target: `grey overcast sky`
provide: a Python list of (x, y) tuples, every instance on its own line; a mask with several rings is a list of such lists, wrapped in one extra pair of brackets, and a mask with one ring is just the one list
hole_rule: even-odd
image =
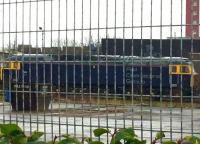
[[(5, 0), (3, 5), (1, 0), (0, 7), (0, 47), (6, 47), (10, 41), (10, 43), (25, 44), (29, 44), (41, 46), (42, 44), (42, 33), (39, 29), (39, 27), (43, 27), (45, 38), (45, 46), (50, 46), (52, 39), (54, 44), (58, 39), (65, 40), (67, 35), (68, 42), (74, 40), (78, 43), (86, 43), (91, 35), (93, 40), (98, 40), (99, 36), (99, 41), (107, 36), (111, 38), (115, 37), (115, 31), (116, 33), (116, 38), (141, 38), (151, 38), (151, 33), (153, 38), (161, 38), (161, 32), (162, 34), (162, 38), (166, 38), (171, 36), (184, 37), (185, 35), (185, 27), (180, 25), (185, 25), (186, 0), (143, 0), (143, 4), (141, 4), (142, 0), (83, 0), (83, 5), (81, 0), (50, 0), (35, 2), (36, 1), (24, 0), (13, 0)], [(142, 37), (141, 34), (141, 19), (143, 27), (142, 30)], [(171, 32), (170, 24), (174, 25)], [(152, 3), (152, 18), (151, 15), (151, 1)], [(109, 28), (107, 33), (105, 27)], [(117, 29), (113, 29), (116, 25)], [(132, 26), (133, 28), (133, 36), (132, 33)], [(161, 24), (163, 25), (161, 31)], [(161, 1), (162, 3), (162, 10), (161, 7)], [(116, 7), (114, 6), (116, 1)], [(141, 9), (143, 14), (141, 15)], [(131, 23), (133, 18), (133, 24)], [(115, 14), (115, 9), (116, 11), (116, 17)], [(90, 12), (91, 14), (91, 20), (90, 17)], [(10, 2), (13, 4), (8, 4)], [(74, 33), (74, 28), (76, 29)]]

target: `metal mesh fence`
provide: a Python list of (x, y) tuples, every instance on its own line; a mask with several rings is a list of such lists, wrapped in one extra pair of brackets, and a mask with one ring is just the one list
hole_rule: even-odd
[[(47, 141), (52, 140), (55, 135), (69, 134), (81, 139), (92, 136), (94, 128), (108, 128), (114, 131), (113, 129), (133, 127), (139, 138), (144, 139), (149, 143), (153, 140), (156, 132), (163, 131), (168, 139), (172, 140), (189, 134), (199, 136), (200, 132), (199, 89), (199, 65), (200, 55), (199, 24), (199, 0), (0, 0), (0, 55), (1, 61), (0, 74), (1, 84), (0, 119), (1, 123), (17, 123), (28, 133), (38, 130), (45, 133), (43, 139)], [(104, 142), (109, 143), (109, 134), (102, 137)]]

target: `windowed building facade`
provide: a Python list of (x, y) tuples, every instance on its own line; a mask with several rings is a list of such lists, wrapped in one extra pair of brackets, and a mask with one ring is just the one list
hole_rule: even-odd
[(199, 3), (200, 0), (186, 0), (186, 37), (190, 37), (197, 38), (199, 37), (199, 18), (200, 20), (199, 13), (200, 10)]

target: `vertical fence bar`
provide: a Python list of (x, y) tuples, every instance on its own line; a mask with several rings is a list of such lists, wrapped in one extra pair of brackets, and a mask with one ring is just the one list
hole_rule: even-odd
[[(53, 88), (53, 78), (54, 76), (52, 71), (53, 71), (54, 60), (53, 62), (52, 58), (53, 60), (53, 54), (52, 49), (53, 45), (52, 47), (53, 35), (53, 0), (50, 1), (51, 8), (50, 21), (51, 19), (50, 30), (50, 42), (51, 54), (50, 69), (51, 73), (50, 71), (50, 86), (51, 84), (50, 89), (50, 93), (51, 100), (52, 102), (53, 100), (56, 92)], [(51, 140), (55, 139), (54, 138), (54, 128), (53, 124), (54, 118), (53, 113), (51, 113)], [(50, 105), (50, 110), (53, 110), (53, 104), (51, 101)]]
[[(44, 87), (46, 86), (46, 64), (44, 61), (43, 66), (43, 82), (41, 90), (40, 90), (41, 92), (39, 96), (40, 97), (42, 97), (43, 101), (43, 113), (44, 125), (43, 123), (44, 127), (44, 132), (47, 133), (46, 128), (46, 123), (45, 104), (46, 99), (45, 97), (46, 95), (44, 91)], [(42, 23), (43, 27), (41, 32), (42, 34), (42, 54), (44, 54), (45, 56), (46, 52), (45, 48), (46, 32), (46, 20), (45, 22), (46, 18), (46, 3), (47, 2), (43, 1), (43, 25)], [(45, 134), (44, 139), (46, 142), (46, 136)], [(40, 100), (40, 98), (38, 102), (39, 104)]]
[(141, 34), (140, 47), (141, 51), (140, 49), (140, 106), (141, 118), (140, 116), (141, 124), (141, 138), (143, 141), (144, 136), (143, 138), (143, 94), (142, 96), (143, 90), (142, 84), (143, 82), (143, 76), (142, 78), (143, 74), (143, 66), (142, 68), (143, 62), (143, 57), (142, 59), (143, 55), (143, 0), (141, 0), (141, 16), (140, 25), (141, 23), (140, 28)]
[[(84, 113), (84, 85), (83, 81), (84, 79), (83, 80), (84, 73), (83, 75), (84, 69), (83, 71), (84, 66), (83, 59), (83, 54), (84, 56), (83, 50), (84, 46), (83, 41), (83, 36), (84, 30), (83, 32), (84, 17), (84, 1), (82, 0), (81, 3), (81, 30), (82, 28), (81, 35), (81, 49), (82, 47), (81, 52), (81, 100), (82, 106), (81, 104), (82, 109), (82, 113)], [(84, 118), (82, 115), (81, 119), (82, 123), (81, 122), (82, 130), (81, 128), (82, 132), (82, 143), (84, 140), (85, 135), (84, 126)]]
[(150, 92), (149, 90), (150, 94), (150, 131), (151, 129), (150, 136), (150, 141), (153, 141), (153, 137), (152, 132), (153, 128), (152, 123), (152, 100), (153, 94), (152, 96), (153, 90), (152, 92), (152, 87), (153, 81), (152, 83), (152, 78), (153, 72), (152, 74), (153, 69), (152, 60), (153, 55), (152, 54), (152, 10), (153, 0), (151, 0), (150, 5)]
[[(76, 98), (76, 84), (75, 77), (76, 79), (75, 74), (76, 74), (75, 67), (76, 69), (75, 60), (76, 62), (75, 55), (76, 55), (75, 52), (76, 35), (76, 13), (75, 9), (76, 7), (75, 3), (76, 5), (76, 0), (74, 0), (73, 3), (73, 11), (74, 9), (73, 13), (74, 15), (73, 19), (74, 17), (73, 26), (73, 63), (74, 61), (73, 68), (73, 85), (74, 93), (73, 91), (74, 95), (74, 114), (75, 114)], [(75, 115), (74, 116), (74, 134), (76, 137), (76, 120)]]
[[(194, 119), (193, 114), (193, 107), (194, 97), (193, 88), (192, 86), (191, 93), (191, 132), (193, 136), (194, 129), (193, 131), (194, 124), (193, 123), (194, 120), (193, 117)], [(191, 38), (191, 54), (193, 54), (193, 36)], [(193, 30), (192, 32), (193, 28), (193, 24), (191, 23), (190, 23), (189, 27), (191, 32), (191, 36), (193, 34)], [(192, 4), (190, 6), (191, 11), (193, 11), (193, 3), (190, 1)], [(191, 17), (190, 20), (192, 22), (193, 21), (193, 17)], [(193, 55), (191, 57), (193, 61)], [(187, 25), (186, 26), (187, 28)]]
[[(126, 24), (125, 19), (125, 0), (123, 0), (123, 9), (122, 7), (123, 11), (123, 29), (122, 29), (123, 31), (122, 36), (123, 34), (123, 43), (122, 50), (123, 48), (122, 52), (123, 51), (122, 53), (123, 61), (122, 65), (123, 63), (123, 77), (122, 75), (123, 79), (123, 105), (125, 105), (122, 107), (126, 108), (124, 107), (126, 104), (125, 103), (126, 91), (125, 87), (126, 89), (125, 84), (125, 22)], [(123, 112), (123, 128), (125, 128), (125, 116)]]
[[(11, 33), (11, 23), (10, 25), (11, 21), (11, 13), (10, 15), (11, 11), (10, 5), (11, 7), (10, 2), (10, 0), (9, 1), (9, 36), (8, 40), (9, 38), (8, 45), (8, 50), (10, 51), (11, 45), (11, 35), (10, 37)], [(9, 87), (10, 91), (12, 88), (11, 87), (11, 83), (9, 83)], [(11, 124), (11, 115), (9, 115), (10, 122)], [(12, 76), (11, 77), (12, 79)], [(10, 53), (10, 52), (9, 52), (9, 53)]]
[[(39, 74), (38, 70), (39, 70), (38, 56), (39, 52), (37, 50), (36, 55), (36, 103), (37, 101), (36, 105), (37, 107), (36, 109), (37, 113), (36, 118), (36, 122), (39, 123), (39, 114), (38, 116), (39, 110), (39, 106), (38, 102), (39, 96), (39, 77), (38, 79)], [(38, 20), (39, 12), (39, 1), (37, 0), (36, 7), (36, 46), (38, 49), (39, 45), (39, 30), (38, 32), (39, 28), (39, 18)], [(37, 131), (39, 131), (39, 126), (37, 123)]]
[[(159, 67), (160, 73), (159, 72), (160, 79), (160, 83), (159, 88), (160, 86), (159, 90), (160, 98), (160, 112), (159, 110), (160, 118), (159, 116), (160, 124), (160, 129), (161, 133), (163, 131), (162, 127), (163, 127), (162, 121), (163, 119), (162, 114), (163, 110), (162, 112), (163, 106), (163, 90), (162, 88), (163, 84), (163, 80), (162, 78), (163, 74), (162, 76), (163, 69), (163, 65), (161, 60), (162, 56), (162, 51), (163, 53), (162, 47), (163, 49), (162, 45), (163, 47), (162, 38), (162, 29), (163, 31), (162, 27), (163, 29), (162, 24), (162, 20), (163, 16), (162, 18), (163, 11), (162, 6), (163, 8), (163, 0), (161, 0), (160, 5), (160, 35), (159, 39), (160, 38), (159, 42), (160, 50), (159, 58), (160, 62), (159, 65), (160, 69)], [(162, 136), (161, 138), (161, 143), (162, 141)]]
[[(25, 89), (25, 78), (24, 80), (25, 76), (25, 72), (23, 72), (22, 75), (23, 79), (22, 77), (22, 102), (23, 100), (22, 106), (23, 104), (22, 108), (23, 106), (22, 110), (23, 108), (22, 112), (23, 112), (22, 116), (23, 120), (22, 119), (23, 123), (22, 121), (23, 130), (25, 130), (25, 94), (26, 96)], [(22, 39), (22, 51), (23, 53), (24, 51), (24, 46), (25, 42), (24, 39), (25, 29), (24, 31), (25, 27), (25, 23), (24, 12), (24, 0), (22, 2), (22, 16), (21, 14), (22, 19), (21, 23), (22, 27), (22, 36), (21, 41)], [(24, 57), (23, 58), (22, 63), (22, 67), (25, 67), (25, 62)], [(18, 106), (18, 111), (20, 108), (20, 106)], [(22, 55), (23, 56), (24, 56), (24, 52)], [(21, 97), (21, 94), (20, 95)]]
[[(66, 71), (65, 78), (66, 76), (65, 80), (66, 84), (65, 88), (66, 90), (65, 89), (66, 95), (65, 99), (66, 103), (66, 107), (65, 105), (66, 110), (66, 114), (67, 112), (68, 96), (69, 87), (67, 83), (68, 79), (68, 68), (67, 70), (68, 66), (68, 62), (67, 64), (68, 55), (67, 57), (68, 53), (68, 48), (67, 50), (68, 44), (68, 0), (66, 0), (66, 50), (64, 54), (65, 54), (65, 63)], [(66, 121), (65, 121), (67, 125), (66, 128), (66, 132), (68, 135), (69, 131), (68, 117), (66, 117)]]
[[(89, 42), (88, 46), (89, 50), (88, 53), (89, 51), (89, 64), (88, 62), (89, 68), (89, 97), (90, 103), (89, 101), (90, 107), (91, 108), (93, 107), (92, 106), (92, 102), (91, 104), (92, 98), (92, 74), (91, 67), (92, 69), (91, 56), (91, 50), (92, 34), (92, 0), (90, 0), (89, 3), (89, 37), (88, 35)], [(92, 120), (91, 109), (90, 109), (90, 135), (92, 138), (92, 123), (93, 125)]]
[[(108, 104), (108, 64), (107, 60), (108, 50), (108, 41), (107, 39), (109, 38), (108, 34), (109, 36), (108, 31), (108, 27), (109, 29), (108, 24), (108, 18), (109, 20), (108, 15), (109, 8), (108, 1), (110, 0), (106, 0), (106, 27), (105, 31), (106, 35), (106, 51), (105, 55), (106, 57), (105, 64), (103, 66), (105, 65), (106, 69), (106, 80), (105, 84), (107, 85), (103, 86), (107, 89), (105, 89), (105, 93), (104, 93), (106, 97), (105, 100), (106, 98), (106, 128), (107, 128), (109, 127), (108, 122), (108, 114), (107, 110), (108, 112), (108, 106), (107, 108)], [(108, 135), (107, 133), (107, 138), (106, 142), (108, 143), (109, 142), (108, 139)]]
[[(116, 73), (117, 75), (116, 71), (117, 69), (117, 65), (116, 61), (118, 61), (117, 56), (116, 58), (117, 53), (116, 46), (116, 40), (117, 36), (116, 35), (117, 31), (116, 33), (117, 29), (117, 21), (116, 23), (117, 19), (117, 0), (115, 0), (114, 5), (115, 3), (114, 10), (115, 8), (114, 23), (114, 48), (115, 62), (113, 62), (114, 64), (114, 100), (116, 104), (117, 98), (117, 78)], [(115, 106), (115, 129), (117, 129), (117, 124), (116, 111), (116, 107), (118, 106)]]
[[(180, 87), (181, 93), (180, 92), (181, 101), (180, 99), (181, 103), (181, 138), (183, 138), (183, 99), (184, 101), (183, 95), (184, 97), (183, 92), (183, 75), (181, 75), (181, 81), (180, 79), (181, 85), (181, 89)], [(180, 38), (181, 36), (180, 41), (180, 49), (181, 53), (180, 51), (181, 55), (180, 53), (181, 61), (181, 65), (183, 65), (183, 61), (182, 63), (183, 57), (183, 48), (182, 33), (182, 27), (183, 23), (182, 18), (182, 0), (181, 1), (181, 16), (180, 14), (181, 20), (181, 29), (180, 27), (181, 31), (180, 29), (181, 34), (179, 35), (181, 35)], [(181, 73), (183, 71), (183, 67), (181, 67)]]
[[(3, 53), (5, 51), (4, 44), (4, 13), (5, 15), (4, 10), (4, 0), (3, 0), (2, 11), (2, 22), (3, 20), (2, 25), (2, 45)], [(5, 107), (3, 105), (3, 111), (2, 109), (3, 113), (3, 123), (5, 123), (5, 114), (4, 116), (5, 111)], [(2, 86), (3, 84), (3, 89), (5, 85), (5, 81), (3, 76), (2, 80), (3, 80), (2, 84), (3, 82)], [(3, 97), (3, 101), (4, 103), (5, 96), (4, 94)], [(3, 93), (5, 93), (5, 90), (3, 90)], [(3, 62), (4, 62), (4, 61), (3, 60)]]
[(59, 127), (59, 135), (61, 135), (61, 120), (60, 116), (61, 112), (61, 102), (60, 100), (62, 95), (60, 94), (62, 94), (61, 91), (62, 93), (61, 86), (61, 64), (60, 59), (61, 55), (60, 51), (61, 49), (60, 42), (61, 44), (60, 31), (60, 27), (61, 27), (60, 25), (61, 21), (60, 23), (61, 19), (61, 12), (60, 8), (61, 8), (60, 0), (58, 2), (58, 34), (57, 45), (58, 51), (57, 49), (58, 65), (59, 63), (58, 68), (58, 90), (59, 106), (59, 121), (58, 119)]
[[(172, 77), (170, 74), (170, 140), (172, 140), (173, 132), (172, 130), (173, 126), (172, 124), (173, 120), (172, 121), (173, 117), (172, 119), (172, 113), (173, 101), (172, 103), (173, 97), (172, 82)], [(172, 55), (172, 3), (173, 5), (172, 1), (172, 0), (170, 2), (170, 65), (171, 63), (172, 60), (171, 60), (173, 56)]]
[[(131, 80), (131, 112), (132, 118), (131, 116), (132, 121), (132, 125), (133, 129), (135, 127), (134, 124), (134, 108), (133, 110), (134, 106), (134, 100), (135, 96), (134, 91), (135, 90), (134, 85), (134, 73), (132, 65), (131, 67), (131, 77), (132, 75)], [(135, 52), (134, 49), (135, 48), (134, 45), (134, 13), (135, 15), (134, 11), (135, 13), (134, 8), (134, 0), (132, 0), (132, 10), (131, 8), (132, 13), (131, 18), (132, 16), (132, 23), (131, 21), (132, 26), (131, 31), (132, 31), (131, 38), (132, 38), (131, 43), (131, 56), (133, 57), (135, 53), (133, 52)], [(133, 59), (132, 57), (131, 63), (133, 66)]]
[[(16, 16), (16, 21), (15, 26), (16, 24), (15, 31), (15, 39), (16, 43), (15, 44), (17, 48), (18, 40), (18, 22), (17, 24), (18, 20), (18, 5), (17, 0), (16, 1), (16, 8), (15, 6), (16, 10), (15, 12), (16, 12), (15, 18)], [(15, 87), (14, 91), (16, 94), (16, 103), (15, 103), (17, 106), (18, 97), (18, 93), (17, 84), (17, 80), (15, 84), (16, 84), (16, 89)], [(18, 125), (18, 115), (16, 112), (16, 122)], [(4, 89), (4, 86), (3, 87)]]
[[(31, 40), (32, 36), (31, 35), (31, 29), (32, 23), (31, 25), (32, 20), (31, 22), (32, 16), (31, 17), (32, 6), (30, 2), (29, 5), (29, 33), (28, 31), (29, 35), (29, 51), (28, 49), (29, 53), (28, 51), (29, 55), (31, 53), (31, 49), (30, 44), (31, 46)], [(32, 71), (31, 73), (32, 63), (29, 63), (30, 66), (29, 69), (30, 74), (29, 77), (30, 82), (29, 87), (29, 92), (30, 106), (31, 108), (34, 104), (34, 103), (31, 98), (32, 94), (34, 90), (33, 91), (32, 86), (31, 82), (32, 84), (31, 75)], [(31, 112), (32, 114), (32, 110), (30, 107), (29, 113), (30, 121), (29, 125), (30, 129), (30, 133), (32, 134), (32, 119)], [(16, 78), (17, 80), (17, 77)]]

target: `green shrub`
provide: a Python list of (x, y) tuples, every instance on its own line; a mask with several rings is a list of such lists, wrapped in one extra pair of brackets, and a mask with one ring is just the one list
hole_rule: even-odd
[[(25, 135), (25, 134), (19, 126), (15, 124), (0, 124), (0, 144), (83, 144), (78, 139), (69, 135), (67, 135), (55, 136), (53, 141), (45, 142), (40, 140), (40, 139), (43, 134), (42, 132), (38, 132), (36, 131), (32, 132), (32, 135), (28, 136)], [(146, 144), (146, 140), (140, 140), (137, 136), (132, 128), (129, 128), (115, 129), (113, 133), (108, 129), (100, 128), (98, 128), (93, 131), (95, 137), (96, 137), (94, 141), (92, 138), (84, 138), (85, 141), (89, 144), (104, 144), (104, 143), (100, 141), (100, 137), (105, 134), (110, 135), (111, 141), (110, 139), (110, 144)], [(173, 141), (165, 140), (164, 138), (165, 136), (163, 132), (157, 132), (156, 136), (152, 142), (152, 144), (200, 144), (200, 138), (199, 138), (195, 136), (186, 136), (182, 139), (178, 139), (177, 141)], [(59, 138), (60, 140), (57, 139)]]

